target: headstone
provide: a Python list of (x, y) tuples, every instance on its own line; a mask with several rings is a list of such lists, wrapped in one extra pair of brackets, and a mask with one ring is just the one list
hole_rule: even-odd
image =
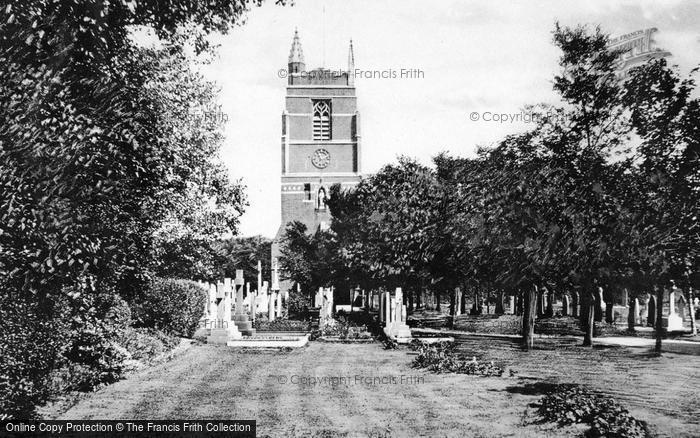
[(509, 313), (514, 315), (515, 313), (516, 315), (516, 309), (515, 296), (511, 295), (509, 298)]
[(399, 342), (410, 342), (412, 335), (410, 329), (406, 323), (406, 308), (403, 302), (403, 295), (401, 287), (396, 289), (393, 299), (388, 291), (385, 297), (387, 308), (386, 319), (384, 331), (387, 337), (391, 338)]
[(267, 312), (268, 307), (269, 295), (268, 291), (269, 289), (269, 285), (267, 281), (263, 281), (262, 291), (259, 295), (256, 300), (257, 312), (262, 313)]
[(275, 301), (276, 291), (272, 290), (271, 290), (268, 296), (268, 320), (270, 321), (274, 321), (275, 319)]
[(334, 296), (334, 292), (333, 288), (323, 288), (323, 301), (320, 312), (320, 321), (326, 321), (332, 319), (333, 311)]
[(280, 291), (277, 291), (276, 302), (277, 302), (276, 311), (276, 317), (278, 318), (282, 317), (282, 297)]
[(636, 325), (641, 324), (640, 311), (640, 305), (639, 300), (638, 298), (634, 298), (634, 322)]
[(318, 292), (317, 290), (314, 300), (314, 304), (313, 302), (314, 307), (321, 307), (323, 302), (323, 288), (319, 287)]
[(236, 275), (234, 283), (236, 295), (236, 311), (234, 319), (235, 324), (240, 332), (244, 335), (251, 336), (255, 334), (255, 329), (253, 329), (252, 324), (247, 313), (244, 310), (244, 302), (243, 291), (245, 284), (243, 274), (243, 270), (236, 270)]
[[(236, 325), (232, 323), (231, 318), (232, 292), (230, 288), (230, 279), (228, 279), (228, 290), (226, 290), (226, 282), (222, 283), (219, 282), (216, 289), (217, 303), (217, 318), (212, 327), (210, 334), (207, 338), (207, 343), (216, 344), (225, 344), (230, 340), (239, 339), (243, 336), (238, 330)], [(217, 298), (222, 295), (222, 298)]]
[[(663, 325), (668, 331), (678, 331), (683, 330), (683, 322), (682, 318), (676, 311), (676, 290), (675, 285), (672, 285), (668, 292), (668, 309), (666, 313), (666, 316), (662, 319)], [(663, 307), (666, 307), (665, 302)]]
[(209, 286), (209, 323), (212, 324), (216, 320), (217, 298), (217, 289), (215, 284), (209, 283), (208, 288)]

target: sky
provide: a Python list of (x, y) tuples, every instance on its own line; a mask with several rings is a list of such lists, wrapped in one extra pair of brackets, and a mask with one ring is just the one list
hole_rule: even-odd
[[(516, 118), (526, 104), (558, 103), (551, 81), (557, 70), (558, 51), (551, 42), (555, 22), (571, 26), (579, 24), (600, 25), (605, 32), (614, 36), (656, 26), (655, 45), (672, 53), (671, 63), (677, 64), (683, 77), (700, 63), (700, 1), (682, 1), (481, 1), (351, 0), (296, 0), (293, 6), (280, 6), (271, 1), (251, 10), (244, 24), (225, 35), (213, 35), (210, 40), (221, 45), (213, 62), (200, 68), (205, 78), (217, 82), (221, 90), (219, 104), (227, 119), (221, 157), (228, 167), (232, 178), (245, 184), (249, 205), (241, 219), (240, 235), (274, 236), (280, 224), (280, 139), (286, 80), (278, 76), (280, 69), (285, 69), (295, 27), (299, 32), (307, 70), (322, 66), (332, 69), (347, 69), (349, 39), (353, 41), (356, 68), (363, 71), (395, 71), (397, 78), (357, 77), (356, 82), (362, 134), (362, 173), (373, 173), (403, 154), (429, 165), (431, 158), (444, 150), (455, 156), (472, 156), (479, 145), (490, 145), (509, 134), (526, 130), (530, 125), (523, 121), (495, 121), (502, 112)], [(400, 78), (401, 69), (419, 69), (413, 78)]]

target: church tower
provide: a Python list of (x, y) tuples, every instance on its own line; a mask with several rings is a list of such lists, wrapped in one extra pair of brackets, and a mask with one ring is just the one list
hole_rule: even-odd
[[(342, 71), (319, 68), (307, 71), (299, 35), (295, 30), (288, 61), (285, 107), (282, 114), (281, 145), (281, 224), (272, 246), (272, 264), (279, 256), (279, 243), (288, 222), (299, 221), (305, 224), (309, 233), (328, 228), (331, 218), (326, 203), (330, 187), (338, 182), (344, 189), (351, 188), (359, 182), (361, 149), (358, 111), (353, 77), (354, 65), (354, 54), (351, 40), (348, 55), (348, 71)], [(290, 285), (282, 282), (281, 289), (287, 291)]]

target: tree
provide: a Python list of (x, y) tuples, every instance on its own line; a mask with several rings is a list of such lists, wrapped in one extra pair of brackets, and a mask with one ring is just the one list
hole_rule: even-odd
[(262, 270), (262, 277), (265, 282), (272, 278), (270, 253), (272, 240), (261, 236), (254, 236), (252, 237), (234, 237), (221, 241), (214, 245), (216, 263), (219, 267), (216, 271), (216, 277), (220, 278), (223, 277), (235, 278), (235, 270), (242, 269), (245, 280), (253, 283), (257, 289), (257, 279), (258, 271), (257, 267), (258, 261), (260, 261)]
[[(633, 220), (626, 227), (631, 240), (630, 247), (634, 248), (633, 256), (638, 270), (651, 279), (657, 290), (657, 309), (662, 309), (663, 291), (670, 279), (675, 278), (684, 281), (683, 288), (688, 291), (690, 274), (698, 270), (700, 238), (700, 227), (697, 219), (700, 213), (700, 100), (692, 97), (696, 82), (691, 78), (681, 80), (673, 69), (669, 68), (663, 58), (634, 69), (625, 85), (624, 101), (631, 113), (632, 125), (641, 142), (636, 151), (637, 196), (631, 198), (627, 205), (633, 213)], [(663, 328), (661, 318), (656, 317), (656, 350), (660, 353)]]
[[(213, 94), (200, 80), (192, 84), (178, 83), (195, 77), (183, 69), (183, 45), (191, 41), (199, 53), (209, 47), (205, 36), (212, 31), (224, 32), (242, 19), (250, 3), (244, 0), (225, 0), (214, 4), (174, 0), (165, 9), (159, 1), (28, 0), (19, 7), (7, 3), (0, 11), (0, 143), (0, 332), (11, 336), (43, 320), (48, 328), (79, 318), (94, 297), (110, 293), (115, 285), (124, 296), (138, 292), (153, 265), (156, 234), (167, 217), (187, 221), (179, 212), (202, 191), (215, 198), (217, 223), (235, 231), (235, 219), (242, 205), (240, 186), (226, 184), (211, 155), (219, 146), (212, 130), (187, 128), (188, 99), (197, 93), (202, 103)], [(65, 330), (28, 330), (27, 349), (2, 357), (0, 365), (3, 410), (21, 418), (32, 415), (32, 407), (48, 397), (49, 373), (61, 364), (66, 339)], [(141, 26), (152, 29), (164, 44), (162, 51), (138, 46), (130, 37), (131, 29)], [(48, 365), (41, 349), (42, 344), (56, 347)]]
[(445, 237), (438, 228), (443, 207), (443, 190), (430, 169), (404, 157), (400, 157), (397, 165), (387, 165), (377, 173), (363, 180), (352, 191), (342, 192), (338, 186), (332, 187), (329, 205), (333, 218), (331, 229), (337, 239), (347, 281), (368, 288), (384, 287), (390, 289), (401, 287), (414, 294), (422, 279), (432, 278), (441, 281), (438, 264), (442, 257), (441, 252)]

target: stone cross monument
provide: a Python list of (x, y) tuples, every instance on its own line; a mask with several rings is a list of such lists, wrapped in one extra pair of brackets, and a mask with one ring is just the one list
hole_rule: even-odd
[(236, 292), (236, 312), (234, 316), (234, 320), (235, 324), (242, 334), (247, 336), (251, 336), (255, 334), (255, 329), (252, 328), (252, 323), (249, 318), (243, 307), (243, 293), (244, 285), (243, 270), (236, 270), (235, 284)]

